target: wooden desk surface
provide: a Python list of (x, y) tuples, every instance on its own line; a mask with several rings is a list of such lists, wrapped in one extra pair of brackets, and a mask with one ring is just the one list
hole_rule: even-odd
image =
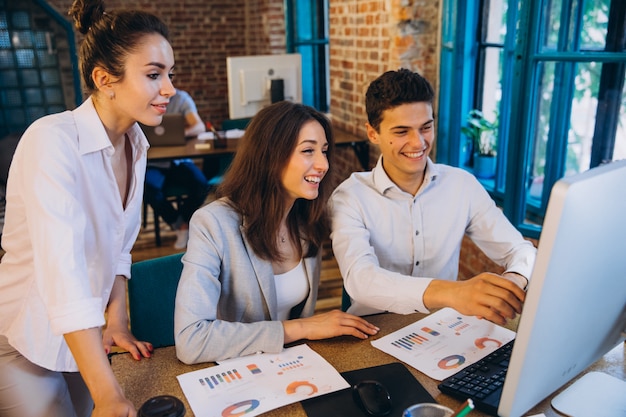
[(367, 142), (370, 140), (365, 136), (361, 137), (351, 133), (349, 133), (343, 130), (338, 129), (334, 129), (333, 132), (335, 140), (335, 144), (338, 145), (350, 144), (354, 143)]
[(223, 148), (216, 147), (213, 139), (206, 140), (190, 139), (185, 146), (157, 146), (148, 148), (147, 159), (150, 161), (169, 160), (181, 158), (193, 158), (215, 155), (235, 154), (239, 139), (227, 139), (227, 147)]
[[(126, 395), (138, 408), (151, 397), (159, 395), (173, 395), (182, 400), (187, 410), (186, 417), (194, 415), (178, 383), (176, 376), (184, 373), (209, 367), (212, 363), (189, 365), (182, 364), (176, 357), (174, 347), (167, 347), (156, 350), (152, 358), (136, 362), (127, 354), (115, 355), (111, 358), (113, 370)], [(323, 357), (340, 372), (347, 371), (396, 362), (395, 358), (373, 347), (369, 340), (360, 340), (350, 337), (340, 337), (322, 341), (307, 341), (306, 343)], [(585, 371), (601, 371), (621, 379), (626, 379), (626, 351), (622, 343)], [(368, 320), (380, 327), (381, 331), (375, 338), (381, 337), (423, 318), (422, 314), (417, 313), (409, 315), (384, 314), (368, 317)], [(438, 382), (430, 378), (411, 367), (407, 366), (413, 375), (438, 402), (454, 409), (460, 406), (460, 402), (440, 392), (437, 387)], [(307, 417), (299, 402), (263, 414), (268, 417)], [(532, 415), (542, 412), (548, 417), (556, 417), (561, 416), (550, 407), (549, 400), (545, 400), (528, 413)], [(475, 410), (468, 415), (472, 417), (487, 416)]]

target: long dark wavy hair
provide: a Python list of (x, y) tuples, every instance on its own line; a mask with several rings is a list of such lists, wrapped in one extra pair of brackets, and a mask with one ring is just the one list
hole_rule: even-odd
[[(248, 126), (232, 162), (224, 177), (223, 183), (217, 188), (217, 197), (228, 197), (232, 206), (244, 219), (246, 236), (256, 254), (263, 259), (271, 261), (282, 261), (276, 238), (282, 217), (289, 208), (284, 206), (287, 193), (281, 181), (282, 175), (296, 146), (300, 130), (308, 121), (317, 121), (324, 130), (328, 145), (327, 155), (329, 164), (329, 169), (319, 186), (318, 198), (313, 200), (297, 199), (287, 216), (287, 223), (290, 238), (296, 245), (299, 256), (315, 256), (329, 232), (329, 220), (327, 210), (327, 201), (332, 191), (333, 181), (334, 138), (330, 121), (321, 113), (311, 107), (286, 101), (282, 101), (263, 108), (257, 113)], [(302, 247), (300, 239), (307, 241), (306, 248)]]
[(103, 0), (75, 0), (67, 13), (73, 18), (76, 29), (85, 36), (80, 46), (79, 53), (79, 66), (86, 93), (90, 94), (97, 89), (91, 76), (95, 66), (100, 66), (115, 77), (122, 79), (125, 72), (125, 62), (128, 55), (136, 50), (143, 37), (150, 34), (159, 34), (169, 41), (169, 32), (167, 26), (155, 15), (143, 11), (133, 10), (105, 11)]

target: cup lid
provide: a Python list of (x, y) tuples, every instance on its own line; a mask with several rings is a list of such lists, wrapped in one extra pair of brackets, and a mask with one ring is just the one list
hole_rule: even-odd
[(183, 403), (176, 397), (168, 395), (163, 395), (154, 397), (153, 397), (146, 401), (141, 407), (138, 412), (138, 417), (183, 417), (186, 411)]

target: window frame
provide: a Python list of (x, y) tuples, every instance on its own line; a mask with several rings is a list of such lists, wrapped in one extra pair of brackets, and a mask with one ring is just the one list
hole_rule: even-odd
[[(576, 64), (593, 62), (603, 64), (597, 107), (601, 105), (602, 89), (608, 88), (606, 79), (614, 80), (616, 74), (621, 83), (622, 93), (626, 64), (626, 50), (616, 51), (619, 47), (615, 39), (609, 39), (611, 32), (607, 33), (605, 50), (599, 51), (579, 50), (573, 52), (564, 46), (570, 33), (579, 33), (582, 23), (582, 2), (563, 0), (561, 20), (575, 19), (569, 31), (563, 30), (560, 48), (554, 51), (541, 50), (542, 38), (545, 34), (544, 19), (550, 0), (514, 0), (508, 2), (507, 31), (503, 51), (502, 97), (499, 115), (498, 169), (494, 180), (480, 180), (512, 223), (527, 237), (539, 238), (549, 193), (553, 184), (564, 175), (565, 163)], [(492, 45), (481, 41), (478, 30), (481, 14), (488, 0), (451, 0), (443, 2), (442, 41), (439, 110), (437, 161), (463, 167), (465, 156), (460, 129), (470, 108), (480, 107), (481, 95), (479, 49)], [(554, 63), (560, 70), (566, 84), (553, 91), (559, 97), (553, 101), (549, 121), (548, 148), (544, 186), (540, 203), (528, 198), (528, 187), (534, 154), (534, 131), (538, 115), (540, 69), (544, 63)], [(611, 159), (615, 140), (615, 132), (621, 101), (614, 99), (612, 113), (597, 112), (591, 152), (591, 168)], [(626, 5), (612, 0), (609, 13), (625, 14)], [(566, 14), (573, 10), (572, 3), (577, 3), (580, 9), (578, 15), (573, 16)], [(608, 129), (604, 128), (603, 116), (614, 124)], [(604, 74), (606, 64), (615, 64), (605, 71), (613, 71), (612, 77)], [(534, 109), (534, 112), (514, 112), (510, 109)]]
[(330, 107), (329, 78), (329, 33), (328, 29), (329, 23), (328, 0), (319, 1), (311, 0), (285, 0), (286, 53), (298, 53), (300, 48), (310, 48), (310, 57), (302, 53), (302, 68), (310, 73), (302, 78), (302, 84), (303, 93), (311, 93), (310, 97), (303, 96), (303, 103), (311, 106), (322, 112), (328, 112)]

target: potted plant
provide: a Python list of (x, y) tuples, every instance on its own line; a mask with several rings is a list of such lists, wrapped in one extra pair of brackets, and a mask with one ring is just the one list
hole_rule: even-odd
[(496, 113), (494, 122), (489, 121), (484, 115), (481, 110), (473, 109), (468, 114), (466, 121), (466, 126), (461, 127), (461, 132), (469, 139), (472, 146), (473, 154), (473, 162), (474, 174), (480, 178), (491, 178), (495, 175), (496, 159), (498, 119), (498, 114)]

